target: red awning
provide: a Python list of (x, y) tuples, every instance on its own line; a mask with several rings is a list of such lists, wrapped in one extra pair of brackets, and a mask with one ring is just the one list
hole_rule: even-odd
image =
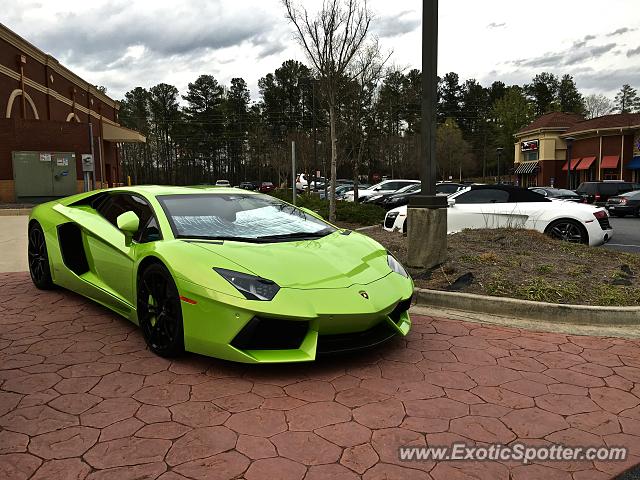
[[(575, 159), (571, 159), (571, 170), (573, 171), (575, 170), (578, 163), (580, 162), (581, 158), (573, 158)], [(563, 167), (562, 169), (563, 171), (567, 171), (569, 162), (567, 161)]]
[(590, 157), (584, 157), (577, 168), (577, 170), (586, 170), (590, 169), (593, 163), (594, 163), (596, 159), (595, 155)]
[(614, 169), (618, 168), (619, 158), (618, 154), (614, 156), (604, 156), (604, 157), (601, 162), (600, 168), (603, 169)]

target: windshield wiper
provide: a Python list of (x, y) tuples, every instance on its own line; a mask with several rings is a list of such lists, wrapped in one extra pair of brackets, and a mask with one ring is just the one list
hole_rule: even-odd
[(178, 235), (176, 238), (183, 240), (198, 241), (232, 241), (254, 243), (263, 243), (260, 237), (244, 237), (222, 236), (198, 236), (182, 235)]
[(328, 228), (326, 228), (316, 232), (296, 232), (281, 234), (269, 235), (257, 237), (258, 239), (263, 240), (276, 240), (299, 239), (310, 239), (321, 238), (330, 234), (336, 230)]

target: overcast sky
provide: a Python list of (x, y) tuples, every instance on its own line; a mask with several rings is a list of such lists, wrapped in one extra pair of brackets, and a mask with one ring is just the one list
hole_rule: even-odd
[[(227, 85), (232, 77), (243, 77), (249, 85), (254, 99), (258, 99), (257, 80), (291, 58), (306, 61), (303, 52), (295, 41), (279, 0), (91, 0), (14, 0), (4, 2), (0, 21), (91, 83), (106, 86), (110, 96), (118, 100), (129, 90), (137, 86), (149, 87), (161, 82), (173, 84), (184, 94), (188, 83), (201, 74), (211, 74)], [(475, 78), (486, 86), (498, 79), (508, 84), (528, 82), (537, 72), (572, 73), (582, 93), (604, 93), (612, 98), (624, 82), (640, 89), (640, 0), (539, 0), (534, 3), (510, 0), (440, 0), (439, 74), (455, 71), (464, 79)], [(401, 68), (421, 68), (421, 0), (368, 0), (375, 17), (371, 32), (378, 36), (382, 47), (393, 52), (390, 63)], [(318, 0), (305, 0), (311, 10)]]

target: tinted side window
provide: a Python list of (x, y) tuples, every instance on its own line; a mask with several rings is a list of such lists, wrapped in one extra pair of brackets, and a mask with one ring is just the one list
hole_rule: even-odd
[[(139, 218), (141, 227), (145, 226), (153, 216), (151, 208), (143, 199), (129, 194), (113, 194), (109, 199), (98, 206), (98, 212), (108, 221), (117, 228), (117, 217), (123, 213), (129, 211), (133, 211)], [(136, 240), (140, 231), (140, 229), (134, 236)]]
[(609, 195), (609, 196), (618, 194), (620, 192), (619, 188), (622, 185), (618, 185), (614, 183), (604, 183), (600, 185), (600, 193), (603, 195)]
[(456, 192), (458, 188), (458, 186), (453, 184), (439, 184), (441, 185), (436, 185), (436, 192), (438, 193), (442, 193), (451, 194)]
[(510, 195), (509, 202), (513, 203), (518, 202), (524, 202), (528, 203), (533, 202), (546, 202), (550, 201), (541, 194), (531, 190), (525, 189), (520, 189), (516, 190), (513, 190)]
[(580, 185), (576, 191), (580, 193), (591, 195), (597, 193), (597, 185), (594, 183), (584, 183)]
[(140, 243), (144, 243), (156, 241), (162, 239), (161, 233), (156, 220), (154, 216), (151, 216), (148, 221), (146, 225), (139, 230), (138, 235), (137, 241)]
[(472, 190), (460, 195), (455, 199), (457, 204), (469, 204), (492, 203), (508, 203), (509, 197), (509, 193), (505, 191), (496, 189), (481, 189), (477, 190)]

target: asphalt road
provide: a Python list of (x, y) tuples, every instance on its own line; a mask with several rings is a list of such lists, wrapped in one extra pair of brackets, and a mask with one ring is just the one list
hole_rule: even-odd
[(615, 218), (610, 218), (610, 222), (614, 230), (614, 237), (606, 246), (606, 248), (630, 252), (640, 254), (640, 218), (633, 217)]

